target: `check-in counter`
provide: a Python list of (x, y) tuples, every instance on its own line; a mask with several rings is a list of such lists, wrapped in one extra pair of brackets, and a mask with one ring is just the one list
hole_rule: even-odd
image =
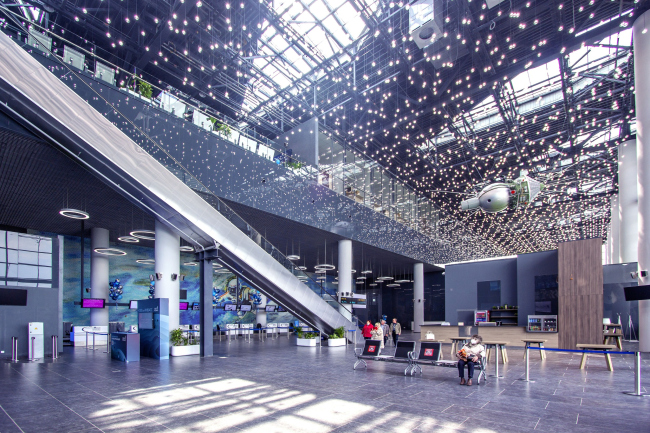
[(446, 343), (450, 343), (452, 337), (468, 337), (474, 334), (479, 334), (485, 341), (503, 341), (508, 343), (508, 347), (524, 347), (523, 339), (538, 338), (549, 340), (544, 345), (549, 348), (558, 348), (558, 333), (549, 333), (527, 332), (526, 327), (504, 326), (483, 326), (479, 327), (469, 326), (439, 326), (421, 325), (421, 337), (424, 339), (428, 332), (433, 333), (436, 341), (442, 341)]

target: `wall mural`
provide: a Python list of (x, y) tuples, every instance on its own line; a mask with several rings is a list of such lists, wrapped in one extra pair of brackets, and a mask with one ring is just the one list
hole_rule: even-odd
[[(120, 248), (128, 254), (124, 256), (113, 256), (109, 258), (109, 281), (119, 280), (122, 299), (114, 300), (109, 297), (106, 305), (109, 310), (109, 321), (124, 321), (127, 328), (137, 324), (137, 313), (126, 306), (116, 306), (115, 303), (126, 303), (130, 300), (148, 299), (150, 287), (149, 275), (154, 274), (154, 265), (136, 263), (140, 259), (154, 259), (154, 248), (122, 243), (111, 243), (110, 247)], [(213, 310), (214, 326), (218, 325), (222, 328), (231, 323), (257, 323), (255, 312), (224, 311), (223, 305), (227, 303), (249, 303), (255, 306), (261, 302), (261, 294), (247, 285), (244, 281), (231, 274), (214, 274), (213, 287), (213, 300), (216, 308)], [(65, 236), (63, 244), (64, 251), (63, 278), (63, 320), (76, 326), (89, 324), (89, 310), (73, 304), (80, 298), (80, 237)], [(185, 275), (185, 280), (180, 282), (180, 289), (187, 290), (187, 301), (191, 305), (195, 302), (199, 302), (200, 266), (191, 264), (194, 258), (192, 253), (181, 253), (181, 274)], [(90, 287), (90, 239), (86, 238), (84, 266), (85, 270), (83, 288)], [(199, 311), (181, 310), (179, 318), (181, 324), (199, 324)], [(267, 322), (272, 323), (290, 323), (296, 319), (289, 313), (267, 313)], [(85, 298), (90, 295), (84, 292)]]

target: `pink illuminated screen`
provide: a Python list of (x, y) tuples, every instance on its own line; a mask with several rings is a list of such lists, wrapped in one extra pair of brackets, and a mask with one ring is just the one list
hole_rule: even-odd
[(105, 308), (105, 299), (85, 298), (83, 300), (82, 298), (82, 303), (81, 307), (84, 308)]

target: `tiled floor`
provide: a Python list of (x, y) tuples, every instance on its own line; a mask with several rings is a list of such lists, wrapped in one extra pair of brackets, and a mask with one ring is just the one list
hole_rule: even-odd
[[(540, 431), (547, 432), (650, 432), (650, 399), (623, 395), (623, 391), (633, 391), (633, 360), (631, 356), (614, 356), (614, 372), (607, 371), (602, 356), (591, 356), (584, 371), (578, 370), (579, 354), (549, 353), (547, 361), (531, 360), (531, 384), (519, 380), (525, 374), (521, 350), (509, 349), (509, 364), (501, 369), (502, 379), (489, 378), (488, 383), (470, 387), (459, 386), (456, 369), (425, 367), (422, 376), (404, 377), (403, 366), (374, 362), (366, 369), (351, 370), (354, 360), (352, 347), (318, 348), (297, 347), (285, 338), (264, 341), (215, 342), (215, 358), (201, 359), (195, 356), (161, 361), (145, 359), (138, 363), (127, 364), (111, 360), (102, 352), (66, 347), (64, 355), (54, 362), (32, 363), (0, 363), (0, 432), (169, 432), (351, 432), (462, 432), (471, 433)], [(643, 362), (643, 374), (650, 381), (650, 362)], [(449, 345), (443, 351), (449, 357)]]

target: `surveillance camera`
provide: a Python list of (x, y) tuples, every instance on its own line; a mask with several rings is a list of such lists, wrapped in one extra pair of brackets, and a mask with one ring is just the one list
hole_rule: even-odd
[(90, 293), (91, 289), (92, 288), (85, 288), (86, 293)]
[(176, 280), (178, 276), (176, 273), (172, 273), (171, 275), (171, 279), (172, 281), (176, 281)]
[(184, 281), (185, 277), (185, 276), (184, 274), (180, 274), (179, 277), (180, 281)]
[(648, 273), (648, 272), (649, 271), (644, 270), (640, 271), (640, 273), (641, 277), (645, 277), (643, 278), (647, 277)]
[(630, 272), (630, 274), (631, 278), (636, 279), (638, 279), (638, 272), (634, 271), (632, 272)]
[(161, 280), (163, 275), (162, 273), (156, 273), (155, 275), (157, 280)]

